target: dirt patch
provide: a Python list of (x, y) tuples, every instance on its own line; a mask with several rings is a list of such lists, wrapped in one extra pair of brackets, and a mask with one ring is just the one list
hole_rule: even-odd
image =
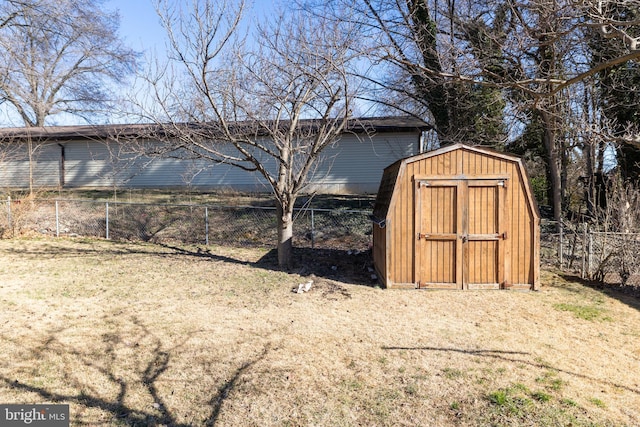
[(316, 280), (314, 283), (315, 289), (321, 293), (322, 297), (335, 300), (339, 299), (352, 298), (351, 294), (347, 288), (340, 283), (334, 281), (326, 280)]
[(604, 274), (601, 280), (588, 281), (584, 281), (585, 284), (594, 288), (615, 292), (640, 298), (640, 274), (632, 274), (625, 278), (618, 273), (613, 273), (609, 272)]
[[(320, 278), (343, 283), (376, 287), (380, 283), (374, 270), (371, 250), (315, 249), (298, 247), (294, 249), (294, 263), (291, 272), (304, 277)], [(259, 260), (258, 265), (265, 268), (277, 268), (277, 250), (270, 250)]]

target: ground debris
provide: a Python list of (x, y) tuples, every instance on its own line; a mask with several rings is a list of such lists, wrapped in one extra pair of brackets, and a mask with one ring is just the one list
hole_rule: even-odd
[(296, 293), (301, 294), (305, 292), (309, 292), (311, 289), (313, 284), (313, 280), (309, 280), (309, 281), (300, 284), (296, 287), (292, 289), (292, 292)]

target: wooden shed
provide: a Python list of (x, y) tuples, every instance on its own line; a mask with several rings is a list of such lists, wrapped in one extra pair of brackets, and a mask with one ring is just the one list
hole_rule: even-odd
[(400, 160), (384, 169), (373, 213), (373, 257), (378, 276), (387, 288), (475, 289), (539, 289), (539, 214), (525, 169), (520, 158), (485, 148), (457, 144)]

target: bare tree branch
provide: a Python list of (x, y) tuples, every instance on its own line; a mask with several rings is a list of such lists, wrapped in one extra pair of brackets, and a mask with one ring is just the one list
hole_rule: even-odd
[(117, 14), (101, 9), (103, 1), (75, 0), (6, 1), (0, 11), (7, 18), (0, 17), (0, 48), (3, 53), (3, 60), (0, 66), (0, 95), (23, 122), (25, 126), (44, 126), (50, 117), (60, 113), (98, 113), (113, 101), (109, 84), (120, 83), (136, 66), (137, 54), (123, 45), (117, 34), (119, 19)]

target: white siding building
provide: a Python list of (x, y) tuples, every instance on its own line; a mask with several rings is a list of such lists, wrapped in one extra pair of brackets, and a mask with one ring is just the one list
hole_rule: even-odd
[[(270, 191), (261, 175), (224, 164), (218, 164), (197, 160), (132, 156), (125, 153), (125, 146), (109, 136), (114, 134), (136, 138), (136, 132), (142, 134), (146, 125), (105, 125), (101, 126), (78, 126), (0, 129), (0, 188), (29, 188), (29, 163), (27, 145), (30, 138), (34, 147), (33, 168), (34, 186), (42, 188), (81, 188), (86, 189), (117, 188), (178, 188), (189, 187), (202, 190), (231, 189), (241, 191), (263, 192)], [(430, 127), (420, 120), (404, 117), (377, 118), (359, 119), (357, 128), (353, 127), (334, 144), (323, 152), (321, 160), (309, 178), (308, 192), (331, 193), (376, 193), (385, 166), (399, 159), (420, 153), (422, 133)]]

